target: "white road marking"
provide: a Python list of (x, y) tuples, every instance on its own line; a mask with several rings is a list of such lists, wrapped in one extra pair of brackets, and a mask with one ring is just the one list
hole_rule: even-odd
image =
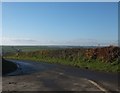
[(94, 85), (102, 91), (106, 93), (108, 93), (108, 91), (104, 88), (99, 85), (95, 82), (91, 80), (87, 80)]

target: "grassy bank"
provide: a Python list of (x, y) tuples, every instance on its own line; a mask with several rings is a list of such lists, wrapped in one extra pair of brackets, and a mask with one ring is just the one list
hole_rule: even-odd
[(4, 59), (2, 59), (2, 73), (3, 75), (14, 71), (18, 68), (17, 67), (15, 63), (8, 61)]
[(78, 60), (71, 61), (68, 59), (62, 59), (56, 58), (42, 57), (36, 58), (38, 57), (7, 57), (11, 59), (25, 60), (29, 60), (39, 62), (44, 62), (51, 63), (60, 64), (72, 66), (79, 68), (83, 68), (93, 70), (99, 71), (112, 72), (120, 72), (120, 68), (119, 70), (120, 64), (118, 64), (118, 61), (114, 61), (113, 63), (108, 63), (102, 62), (99, 60), (86, 60), (82, 58), (81, 58)]
[(24, 52), (16, 53), (9, 55), (6, 56), (6, 58), (16, 59), (23, 60), (29, 60), (43, 62), (54, 63), (68, 65), (80, 68), (84, 68), (94, 70), (100, 71), (113, 72), (120, 72), (120, 68), (119, 70), (120, 64), (119, 60), (120, 52), (120, 48), (118, 47), (114, 47), (110, 46), (112, 47), (95, 48), (89, 49), (82, 49), (84, 48), (77, 49), (79, 48), (67, 49), (51, 50), (42, 50), (31, 52)]

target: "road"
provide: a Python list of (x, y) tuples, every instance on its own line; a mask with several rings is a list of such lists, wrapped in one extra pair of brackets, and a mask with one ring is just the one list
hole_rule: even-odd
[(3, 86), (3, 91), (103, 91), (107, 90), (114, 91), (118, 91), (118, 76), (117, 74), (107, 73), (92, 71), (84, 69), (76, 68), (73, 67), (56, 64), (50, 64), (42, 62), (23, 61), (13, 60), (9, 60), (15, 62), (19, 67), (19, 69), (18, 70), (14, 72), (9, 74), (10, 75), (3, 76), (3, 82), (2, 88)]

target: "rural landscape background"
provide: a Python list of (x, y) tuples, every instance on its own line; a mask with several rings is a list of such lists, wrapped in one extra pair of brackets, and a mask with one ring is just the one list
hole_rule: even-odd
[[(11, 3), (7, 2), (2, 4), (2, 9), (3, 29), (2, 44), (0, 47), (2, 50), (0, 57), (2, 60), (3, 89), (3, 91), (21, 91), (22, 89), (25, 91), (36, 91), (41, 90), (56, 91), (60, 90), (87, 91), (110, 91), (119, 91), (118, 80), (118, 74), (120, 71), (120, 48), (118, 44), (118, 3), (116, 2), (83, 2), (48, 2), (41, 2), (37, 3), (33, 2), (18, 2), (20, 3), (15, 2)], [(93, 81), (99, 82), (97, 86)], [(31, 82), (27, 81), (28, 76)], [(98, 86), (100, 84), (103, 88)], [(79, 82), (85, 82), (82, 84)], [(64, 88), (61, 87), (62, 84)], [(88, 81), (93, 82), (89, 83)], [(62, 82), (65, 81), (65, 83)]]

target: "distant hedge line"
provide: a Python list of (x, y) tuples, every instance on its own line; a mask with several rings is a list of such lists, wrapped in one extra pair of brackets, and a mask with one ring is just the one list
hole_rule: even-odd
[[(98, 59), (102, 61), (103, 62), (112, 62), (116, 60), (119, 60), (120, 56), (120, 47), (109, 46), (109, 47), (96, 48), (84, 49), (85, 48), (80, 49), (76, 48), (71, 49), (67, 49), (51, 50), (43, 50), (31, 52), (23, 52), (11, 54), (12, 55), (10, 56), (23, 57), (21, 56), (26, 57), (24, 56), (29, 57), (33, 57), (33, 56), (37, 58), (38, 57), (43, 57), (56, 58), (65, 59), (69, 59), (70, 61), (79, 60), (82, 56), (82, 58), (90, 60), (91, 59)], [(10, 55), (10, 54), (8, 55), (9, 57)]]

